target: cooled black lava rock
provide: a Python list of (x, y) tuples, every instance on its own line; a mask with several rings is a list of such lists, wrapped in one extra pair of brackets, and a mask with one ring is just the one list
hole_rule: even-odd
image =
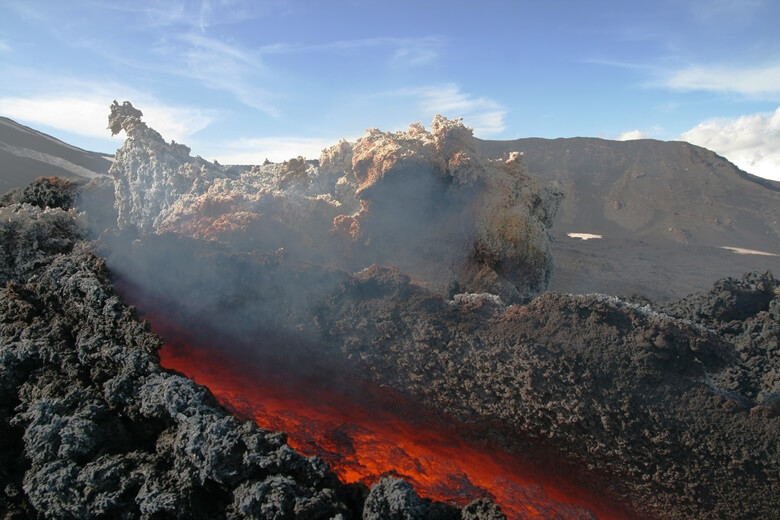
[(717, 331), (733, 343), (742, 362), (717, 375), (715, 379), (719, 385), (755, 404), (761, 404), (772, 407), (775, 413), (780, 413), (780, 285), (769, 271), (761, 273), (748, 273), (740, 279), (728, 278), (720, 281), (709, 291), (693, 294), (685, 298), (665, 304), (660, 309), (672, 316), (689, 320)]
[[(240, 516), (263, 518), (286, 518), (294, 514), (306, 518), (326, 518), (355, 509), (342, 498), (341, 486), (320, 460), (300, 456), (287, 446), (283, 435), (262, 431), (252, 423), (242, 423), (220, 408), (208, 391), (183, 377), (161, 369), (155, 352), (161, 343), (115, 294), (103, 262), (79, 246), (70, 251), (40, 257), (36, 270), (4, 264), (10, 279), (0, 298), (0, 324), (2, 404), (1, 418), (4, 431), (2, 507), (8, 515), (85, 518), (94, 516), (210, 518), (234, 512)], [(39, 225), (59, 228), (64, 215), (36, 209), (30, 214)], [(30, 241), (15, 240), (14, 246), (29, 247)]]
[[(412, 520), (424, 518), (435, 520), (447, 520), (461, 518), (460, 512), (456, 508), (439, 503), (434, 503), (429, 500), (424, 500), (419, 498), (410, 484), (400, 479), (386, 476), (373, 486), (366, 500), (363, 512), (363, 520)], [(491, 519), (495, 517), (482, 516), (483, 519)]]
[(322, 304), (317, 318), (328, 342), (365, 368), (374, 380), (414, 397), (468, 424), (489, 425), (485, 433), (509, 447), (532, 453), (550, 449), (573, 464), (571, 472), (621, 497), (640, 517), (675, 518), (771, 518), (780, 508), (780, 418), (777, 407), (757, 402), (740, 386), (724, 387), (721, 382), (759, 365), (766, 374), (778, 371), (777, 325), (778, 281), (769, 275), (750, 275), (739, 287), (755, 286), (740, 297), (758, 305), (740, 316), (745, 322), (729, 322), (729, 330), (751, 330), (751, 348), (740, 349), (731, 340), (734, 336), (602, 295), (579, 296), (547, 293), (525, 306), (504, 307), (491, 295), (457, 295), (453, 301), (442, 300), (393, 270), (374, 268), (358, 274)]
[(0, 258), (4, 287), (0, 292), (0, 481), (0, 516), (7, 518), (280, 518), (360, 518), (365, 494), (339, 482), (320, 459), (300, 456), (286, 444), (284, 434), (261, 430), (253, 422), (240, 422), (219, 406), (209, 391), (180, 375), (161, 369), (156, 352), (161, 342), (115, 293), (105, 263), (88, 251), (81, 238), (85, 232), (75, 213), (20, 204), (5, 207), (0, 229), (6, 254)]
[(40, 177), (26, 187), (14, 190), (0, 197), (0, 206), (18, 203), (27, 203), (42, 208), (59, 208), (67, 210), (73, 207), (76, 199), (80, 183), (74, 180), (55, 177)]

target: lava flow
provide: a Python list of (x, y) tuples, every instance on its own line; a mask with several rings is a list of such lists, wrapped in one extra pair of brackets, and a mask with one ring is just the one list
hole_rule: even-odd
[[(425, 418), (419, 408), (386, 391), (360, 388), (358, 398), (352, 385), (339, 389), (274, 369), (230, 355), (230, 351), (206, 346), (166, 320), (148, 316), (155, 331), (164, 338), (165, 346), (159, 351), (163, 367), (176, 370), (209, 388), (221, 404), (243, 418), (253, 418), (261, 428), (287, 432), (289, 445), (303, 454), (321, 457), (345, 483), (360, 482), (370, 486), (385, 475), (399, 476), (411, 482), (420, 496), (462, 506), (476, 498), (489, 497), (499, 504), (508, 518), (550, 519), (627, 519), (625, 515), (604, 500), (529, 464), (517, 456), (486, 444), (468, 443), (458, 436), (454, 424), (446, 425), (441, 419)], [(335, 380), (344, 375), (335, 372), (329, 375)], [(409, 411), (418, 417), (407, 419)]]

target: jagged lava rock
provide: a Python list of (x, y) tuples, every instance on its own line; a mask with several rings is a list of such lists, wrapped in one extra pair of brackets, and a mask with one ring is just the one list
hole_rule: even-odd
[[(301, 456), (287, 445), (285, 435), (259, 429), (253, 422), (241, 422), (220, 406), (208, 390), (179, 374), (162, 369), (156, 352), (162, 342), (116, 294), (104, 261), (91, 253), (84, 216), (71, 211), (16, 202), (0, 207), (0, 230), (4, 253), (0, 261), (0, 391), (0, 516), (7, 518), (152, 518), (361, 519), (367, 490), (361, 485), (342, 485), (319, 458)], [(459, 517), (459, 510), (422, 501), (411, 492), (408, 506), (424, 503), (430, 508), (440, 507)], [(401, 507), (397, 513), (413, 518)]]
[[(356, 195), (361, 201), (361, 212), (336, 220), (336, 227), (364, 245), (373, 261), (381, 265), (396, 265), (403, 271), (426, 282), (430, 288), (440, 289), (454, 282), (465, 292), (492, 292), (508, 302), (528, 301), (546, 288), (552, 272), (551, 238), (549, 234), (562, 194), (555, 186), (546, 187), (529, 175), (519, 153), (512, 153), (504, 160), (489, 161), (480, 154), (471, 130), (459, 121), (435, 116), (429, 133), (419, 124), (414, 124), (405, 132), (383, 132), (373, 128), (352, 147), (352, 170), (357, 186)], [(340, 155), (349, 154), (343, 144), (338, 144)]]
[(283, 248), (296, 257), (355, 271), (372, 264), (395, 265), (443, 295), (452, 286), (466, 292), (492, 292), (507, 302), (528, 301), (546, 288), (552, 273), (551, 239), (549, 232), (562, 195), (558, 188), (543, 186), (528, 173), (518, 152), (502, 160), (490, 161), (481, 156), (471, 131), (459, 121), (436, 116), (429, 132), (417, 123), (406, 132), (387, 133), (374, 129), (353, 144), (343, 141), (322, 153), (319, 163), (298, 158), (282, 163), (243, 168), (225, 167), (190, 156), (187, 146), (166, 142), (140, 119), (142, 113), (129, 103), (113, 103), (108, 124), (113, 133), (123, 129), (129, 138), (118, 151), (110, 172), (114, 177), (118, 227), (142, 234), (168, 232), (226, 242), (242, 249), (267, 252)]

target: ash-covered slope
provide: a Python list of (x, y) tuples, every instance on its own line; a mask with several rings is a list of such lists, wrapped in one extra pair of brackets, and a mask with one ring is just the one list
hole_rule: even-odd
[(0, 259), (0, 388), (0, 514), (5, 518), (310, 518), (410, 519), (415, 518), (504, 518), (497, 509), (481, 500), (461, 510), (419, 499), (411, 488), (394, 479), (383, 480), (371, 490), (341, 484), (321, 460), (300, 456), (286, 445), (284, 434), (262, 431), (250, 422), (239, 422), (217, 404), (210, 392), (182, 376), (161, 369), (156, 352), (161, 342), (116, 294), (103, 261), (89, 252), (83, 215), (57, 208), (40, 208), (33, 197), (0, 207), (0, 227), (4, 254)]
[(0, 194), (16, 188), (23, 188), (38, 177), (50, 177), (55, 176), (79, 179), (88, 179), (107, 174), (111, 161), (104, 155), (77, 148), (48, 135), (25, 126), (5, 117), (0, 117)]
[[(743, 272), (769, 269), (780, 273), (780, 183), (749, 175), (713, 152), (687, 143), (644, 140), (622, 142), (591, 138), (545, 139), (530, 138), (511, 141), (479, 141), (480, 148), (486, 157), (500, 157), (511, 151), (523, 150), (530, 173), (550, 182), (558, 181), (566, 195), (553, 228), (556, 271), (550, 286), (556, 291), (577, 293), (598, 292), (621, 295), (640, 294), (655, 300), (679, 298), (691, 292), (705, 290), (720, 277), (740, 276)], [(724, 245), (777, 255), (738, 254), (725, 250)], [(604, 237), (585, 241), (568, 237), (567, 233), (589, 233)]]
[(780, 253), (780, 183), (747, 174), (723, 158), (706, 149), (683, 142), (666, 142), (651, 140), (614, 141), (592, 138), (543, 139), (531, 138), (511, 141), (479, 141), (486, 156), (493, 157), (523, 149), (529, 171), (543, 179), (560, 181), (566, 195), (554, 231), (577, 231), (651, 241), (670, 240), (696, 245), (728, 245)]

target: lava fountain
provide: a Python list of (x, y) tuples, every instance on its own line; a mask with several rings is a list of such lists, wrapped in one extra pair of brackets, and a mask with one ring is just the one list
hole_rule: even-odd
[(286, 432), (288, 445), (305, 455), (321, 457), (345, 483), (361, 482), (370, 486), (384, 476), (393, 475), (409, 481), (421, 497), (462, 506), (477, 498), (488, 497), (498, 503), (509, 519), (625, 519), (630, 518), (610, 501), (566, 480), (552, 468), (545, 468), (487, 442), (474, 442), (472, 436), (462, 434), (469, 427), (432, 414), (417, 404), (367, 382), (343, 381), (347, 374), (334, 371), (327, 375), (339, 385), (294, 373), (294, 368), (250, 360), (227, 347), (219, 348), (164, 318), (162, 314), (147, 314), (146, 318), (165, 343), (159, 353), (163, 367), (178, 371), (210, 389), (221, 404), (243, 419), (252, 419), (263, 429)]

